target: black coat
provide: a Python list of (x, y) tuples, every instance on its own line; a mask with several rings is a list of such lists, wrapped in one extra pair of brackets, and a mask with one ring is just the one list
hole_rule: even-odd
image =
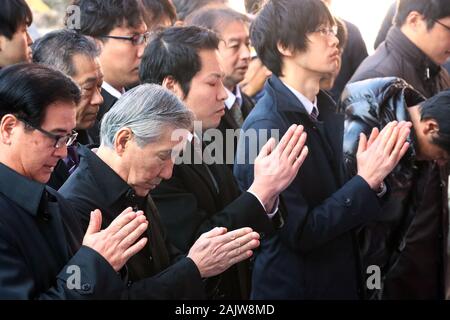
[(120, 213), (128, 207), (144, 210), (149, 222), (149, 227), (146, 234), (149, 240), (145, 248), (129, 260), (126, 265), (128, 270), (130, 283), (128, 298), (179, 299), (198, 299), (204, 297), (204, 287), (198, 269), (191, 259), (185, 257), (169, 243), (165, 235), (165, 231), (159, 219), (159, 215), (150, 197), (146, 199), (137, 197), (132, 189), (113, 170), (91, 151), (82, 145), (79, 149), (81, 161), (79, 166), (62, 187), (60, 191), (73, 206), (85, 227), (87, 227), (89, 212), (98, 208), (102, 213), (102, 221), (103, 227), (107, 227)]
[[(353, 230), (373, 219), (379, 214), (379, 202), (376, 195), (365, 181), (358, 176), (344, 184), (342, 143), (343, 131), (343, 116), (335, 113), (335, 105), (331, 98), (322, 92), (318, 96), (319, 122), (312, 122), (304, 107), (293, 93), (274, 74), (265, 85), (265, 95), (257, 104), (244, 123), (243, 130), (279, 129), (280, 138), (293, 123), (303, 125), (308, 135), (307, 142), (309, 153), (297, 176), (292, 183), (282, 194), (287, 210), (284, 226), (272, 236), (264, 238), (254, 264), (252, 297), (256, 299), (357, 299), (361, 283), (359, 253)], [(253, 165), (237, 165), (234, 171), (241, 188), (246, 189), (253, 182)], [(238, 159), (243, 154), (249, 154), (249, 146), (241, 139), (238, 148)]]
[(371, 56), (367, 57), (361, 64), (349, 82), (354, 82), (371, 78), (388, 77), (398, 77), (404, 80), (423, 95), (428, 98), (443, 90), (450, 88), (450, 77), (447, 71), (441, 66), (437, 65), (431, 60), (396, 27), (392, 27), (389, 31), (386, 39)]
[[(435, 299), (444, 297), (444, 268), (446, 259), (447, 225), (448, 218), (446, 181), (448, 175), (443, 168), (441, 177), (439, 167), (430, 161), (417, 161), (414, 130), (408, 140), (410, 145), (408, 152), (385, 180), (388, 187), (388, 192), (383, 200), (382, 208), (383, 214), (373, 223), (362, 230), (360, 235), (364, 262), (364, 266), (375, 265), (382, 267), (382, 274), (384, 279), (383, 292), (375, 292), (383, 299)], [(394, 78), (376, 78), (349, 84), (343, 94), (340, 107), (346, 114), (344, 144), (345, 162), (349, 173), (356, 174), (356, 152), (360, 133), (370, 134), (373, 127), (383, 128), (389, 121), (411, 121), (406, 107), (417, 105), (425, 99), (402, 79)]]
[[(108, 262), (95, 251), (82, 245), (84, 233), (71, 207), (56, 191), (41, 184), (25, 178), (2, 164), (0, 165), (0, 299), (119, 299), (125, 287), (124, 283)], [(72, 281), (70, 277), (75, 274), (76, 266), (80, 270), (81, 280), (77, 289), (69, 289), (68, 283), (76, 285), (76, 281)]]
[[(226, 165), (213, 164), (208, 166), (201, 162), (197, 164), (183, 164), (175, 165), (172, 178), (161, 183), (151, 194), (160, 213), (162, 220), (168, 231), (169, 238), (181, 251), (186, 252), (200, 235), (218, 226), (232, 230), (243, 227), (250, 227), (254, 230), (264, 234), (273, 232), (274, 228), (272, 221), (268, 219), (265, 210), (256, 197), (247, 192), (241, 193), (238, 188), (232, 173)], [(216, 293), (210, 293), (216, 298), (222, 295), (226, 298), (238, 298), (246, 296), (245, 281), (247, 283), (245, 267), (241, 264), (239, 272), (235, 266), (225, 272), (220, 280), (222, 284)], [(189, 154), (193, 163), (194, 152), (191, 144), (189, 144)], [(208, 167), (216, 182), (219, 190), (217, 190), (206, 167)], [(239, 289), (239, 280), (242, 284)]]
[(88, 133), (91, 140), (93, 144), (99, 145), (100, 143), (100, 128), (101, 120), (106, 113), (108, 112), (118, 99), (103, 88), (102, 87), (101, 94), (104, 100), (103, 104), (100, 106), (99, 111), (97, 115), (97, 118), (92, 128), (88, 129)]

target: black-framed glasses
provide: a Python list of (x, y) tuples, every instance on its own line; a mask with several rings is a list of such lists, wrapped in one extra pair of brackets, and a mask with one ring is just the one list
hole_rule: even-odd
[(22, 122), (33, 129), (37, 130), (55, 141), (53, 147), (57, 149), (62, 147), (63, 145), (70, 146), (74, 143), (77, 137), (78, 133), (74, 130), (69, 134), (65, 135), (57, 135), (47, 131), (39, 127), (35, 126), (34, 126), (28, 122), (22, 119), (18, 119)]
[(148, 43), (148, 41), (150, 36), (150, 32), (146, 32), (142, 34), (136, 34), (132, 36), (114, 36), (110, 35), (100, 36), (103, 38), (107, 38), (123, 40), (129, 41), (134, 45), (136, 46)]
[(450, 31), (450, 26), (448, 26), (445, 24), (437, 20), (435, 20), (433, 21), (439, 24), (445, 28), (446, 29), (448, 30), (446, 31)]
[(317, 32), (324, 36), (337, 36), (338, 32), (338, 26), (336, 25), (334, 25), (330, 27), (320, 27), (315, 30), (315, 32)]

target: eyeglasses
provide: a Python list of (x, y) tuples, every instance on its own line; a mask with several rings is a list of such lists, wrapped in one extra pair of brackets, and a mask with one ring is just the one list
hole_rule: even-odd
[(136, 46), (148, 43), (149, 38), (150, 36), (150, 32), (145, 32), (147, 33), (140, 34), (136, 34), (132, 36), (113, 36), (109, 35), (101, 36), (103, 38), (109, 38), (123, 40), (131, 41), (132, 44)]
[(317, 32), (324, 36), (337, 36), (338, 32), (338, 28), (335, 24), (334, 26), (328, 27), (321, 27), (315, 30), (314, 32)]
[(74, 143), (77, 137), (78, 133), (74, 130), (69, 134), (63, 136), (59, 135), (56, 135), (41, 128), (32, 125), (28, 122), (22, 119), (18, 119), (28, 126), (36, 130), (37, 130), (55, 141), (53, 147), (57, 149), (62, 147), (63, 145), (70, 146)]
[(432, 20), (435, 22), (439, 24), (445, 28), (446, 29), (448, 30), (446, 31), (450, 31), (450, 26), (448, 26), (441, 22), (437, 20)]

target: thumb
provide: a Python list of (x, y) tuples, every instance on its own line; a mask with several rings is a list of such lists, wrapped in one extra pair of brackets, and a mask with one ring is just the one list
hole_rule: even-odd
[(90, 213), (90, 219), (89, 224), (87, 229), (86, 234), (87, 235), (98, 233), (101, 229), (102, 217), (100, 210), (96, 209)]

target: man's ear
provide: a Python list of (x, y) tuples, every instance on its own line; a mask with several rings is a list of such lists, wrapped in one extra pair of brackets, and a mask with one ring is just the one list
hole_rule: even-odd
[(122, 128), (117, 132), (114, 146), (116, 153), (120, 156), (122, 156), (125, 151), (129, 146), (133, 138), (133, 134), (130, 128)]
[(422, 120), (423, 124), (423, 134), (426, 136), (431, 136), (429, 137), (435, 136), (438, 134), (439, 130), (439, 126), (436, 120), (434, 119), (424, 119), (426, 120)]
[(169, 76), (165, 77), (162, 83), (162, 86), (167, 89), (171, 91), (173, 93), (181, 100), (185, 99), (184, 98), (184, 94), (182, 89), (181, 86), (177, 80), (175, 80), (172, 76)]
[(412, 30), (417, 31), (421, 28), (422, 28), (425, 23), (425, 28), (426, 26), (426, 22), (424, 19), (423, 15), (416, 11), (411, 11), (408, 15), (405, 21), (405, 24), (409, 26)]
[(2, 143), (5, 144), (11, 144), (11, 141), (14, 134), (15, 128), (19, 125), (19, 121), (15, 116), (10, 114), (6, 114), (6, 115), (2, 117), (0, 124), (0, 138)]
[(277, 43), (277, 48), (280, 53), (284, 56), (289, 57), (293, 56), (293, 51), (287, 46), (286, 46), (280, 42)]

